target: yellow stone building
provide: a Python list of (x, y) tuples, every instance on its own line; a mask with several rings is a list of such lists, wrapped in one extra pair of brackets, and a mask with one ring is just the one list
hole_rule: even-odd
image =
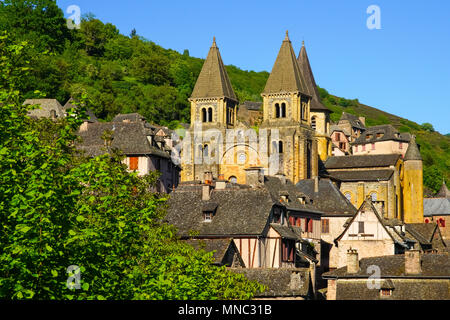
[(214, 40), (198, 78), (190, 99), (191, 105), (191, 125), (187, 133), (188, 138), (183, 148), (182, 154), (183, 162), (182, 181), (205, 180), (204, 172), (211, 172), (213, 177), (245, 184), (245, 169), (257, 166), (267, 175), (283, 175), (295, 183), (301, 180), (318, 176), (319, 158), (325, 160), (331, 153), (331, 144), (329, 134), (329, 111), (320, 102), (314, 79), (304, 45), (297, 60), (290, 40), (286, 31), (286, 36), (282, 44), (272, 70), (262, 94), (263, 100), (263, 120), (256, 131), (237, 119), (238, 101), (232, 87), (214, 38)]

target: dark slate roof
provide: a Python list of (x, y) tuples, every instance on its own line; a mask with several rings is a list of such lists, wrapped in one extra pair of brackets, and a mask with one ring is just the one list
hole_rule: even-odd
[(343, 169), (358, 168), (381, 167), (385, 167), (394, 166), (402, 155), (396, 154), (383, 154), (379, 155), (361, 155), (341, 156), (329, 157), (325, 163), (325, 169)]
[(355, 181), (385, 181), (389, 180), (392, 176), (395, 170), (387, 169), (385, 170), (359, 170), (357, 171), (353, 170), (335, 171), (330, 173), (331, 177), (340, 181), (350, 182)]
[[(82, 119), (84, 120), (91, 123), (96, 122), (98, 122), (98, 118), (95, 116), (94, 112), (90, 109), (86, 109), (86, 113), (88, 117), (86, 119)], [(66, 113), (68, 109), (77, 108), (77, 106), (73, 105), (74, 100), (72, 99), (74, 98), (70, 98), (66, 103), (63, 108)]]
[(436, 223), (411, 223), (409, 224), (405, 224), (405, 229), (414, 236), (417, 240), (422, 240), (419, 242), (426, 244), (431, 244), (432, 239), (435, 232), (438, 227)]
[[(288, 179), (284, 179), (286, 183), (281, 182), (283, 181), (277, 177), (271, 176), (265, 176), (264, 181), (264, 185), (270, 193), (273, 202), (285, 206), (288, 210), (295, 211), (303, 211), (316, 214), (324, 214), (316, 207), (314, 203), (309, 203), (303, 204), (299, 202), (299, 197), (303, 196), (303, 193), (299, 191), (295, 185)], [(288, 203), (280, 202), (281, 195), (288, 195), (289, 201)]]
[(314, 200), (314, 206), (319, 210), (325, 213), (326, 216), (331, 215), (353, 215), (358, 211), (351, 203), (329, 179), (320, 179), (319, 184), (319, 191), (316, 195), (314, 188), (315, 183), (314, 179), (300, 180), (296, 185), (297, 189), (305, 194)]
[(112, 121), (113, 122), (122, 122), (126, 121), (131, 122), (139, 122), (145, 120), (145, 117), (144, 117), (138, 113), (130, 113), (128, 114), (119, 114), (114, 117)]
[(312, 96), (311, 105), (310, 109), (314, 111), (331, 112), (331, 111), (321, 103), (317, 87), (307, 54), (306, 49), (303, 41), (302, 47), (297, 60), (299, 64), (301, 71), (305, 79), (308, 90)]
[(349, 121), (352, 127), (353, 127), (365, 130), (366, 128), (364, 124), (361, 121), (358, 116), (344, 112), (343, 112), (339, 122), (345, 120)]
[(104, 140), (102, 138), (105, 131), (113, 131), (113, 138), (111, 148), (118, 149), (127, 155), (152, 155), (164, 158), (170, 158), (169, 154), (153, 146), (151, 146), (147, 139), (148, 132), (143, 123), (132, 123), (118, 122), (102, 123), (98, 122), (88, 124), (87, 130), (78, 133), (82, 140), (78, 147), (81, 150), (85, 151), (88, 156), (96, 156), (107, 153)]
[(300, 92), (310, 96), (313, 94), (307, 89), (306, 81), (300, 70), (300, 67), (298, 63), (290, 40), (286, 31), (286, 36), (283, 42), (263, 92), (263, 94), (267, 94), (285, 92)]
[(278, 224), (273, 223), (269, 225), (283, 238), (286, 239), (296, 240), (300, 240), (299, 234), (294, 231), (294, 229), (289, 226), (286, 226)]
[(399, 277), (404, 278), (433, 277), (450, 279), (450, 260), (448, 254), (422, 254), (422, 273), (419, 275), (411, 275), (405, 274), (405, 259), (404, 255), (398, 255), (364, 258), (360, 260), (360, 269), (358, 273), (354, 274), (347, 274), (347, 267), (343, 267), (327, 273), (323, 274), (323, 278), (367, 278), (371, 276), (371, 274), (367, 272), (367, 268), (371, 265), (375, 265), (381, 268), (381, 278), (395, 278)]
[(65, 114), (64, 110), (60, 103), (55, 99), (26, 99), (23, 104), (26, 105), (39, 105), (39, 107), (33, 110), (29, 111), (28, 116), (35, 118), (51, 118), (51, 111), (55, 111), (57, 118), (64, 118)]
[(192, 99), (201, 98), (216, 98), (225, 97), (237, 101), (237, 98), (233, 89), (230, 81), (214, 38), (212, 46), (204, 63), (192, 93), (191, 97)]
[(197, 250), (202, 249), (207, 252), (211, 252), (215, 251), (213, 254), (214, 261), (219, 264), (223, 261), (226, 253), (232, 243), (233, 240), (229, 238), (225, 238), (223, 239), (197, 239), (185, 240), (186, 242)]
[[(381, 125), (367, 128), (353, 143), (355, 145), (371, 143), (386, 141), (396, 141), (409, 143), (411, 139), (411, 135), (408, 133), (401, 133), (391, 125)], [(381, 136), (377, 138), (377, 134), (381, 134)], [(371, 138), (366, 138), (371, 135)]]
[(443, 183), (439, 191), (436, 195), (435, 197), (438, 198), (450, 198), (450, 192), (445, 183), (445, 181), (443, 181)]
[(425, 198), (423, 199), (424, 211), (424, 216), (431, 216), (450, 215), (450, 199), (448, 198)]
[(168, 202), (168, 212), (166, 218), (168, 222), (174, 225), (178, 228), (180, 236), (188, 236), (191, 231), (198, 231), (200, 236), (216, 235), (223, 236), (244, 235), (261, 235), (268, 224), (270, 214), (273, 204), (270, 195), (267, 190), (263, 188), (248, 189), (238, 188), (228, 188), (224, 190), (213, 190), (211, 193), (211, 198), (209, 202), (217, 203), (218, 206), (211, 222), (203, 222), (203, 205), (208, 202), (202, 200), (202, 185), (181, 187), (180, 185), (172, 194)]
[(415, 137), (413, 134), (407, 150), (405, 154), (404, 159), (405, 161), (410, 160), (422, 160), (422, 157), (420, 153), (419, 148), (416, 142)]
[(262, 102), (260, 102), (246, 101), (241, 105), (247, 108), (249, 110), (257, 111), (261, 111), (262, 109)]
[(253, 268), (249, 269), (231, 269), (231, 271), (245, 275), (250, 280), (255, 281), (266, 286), (267, 290), (265, 292), (257, 294), (256, 297), (264, 297), (268, 298), (273, 297), (307, 297), (311, 291), (311, 283), (309, 270), (305, 268), (298, 268), (294, 269), (288, 268)]

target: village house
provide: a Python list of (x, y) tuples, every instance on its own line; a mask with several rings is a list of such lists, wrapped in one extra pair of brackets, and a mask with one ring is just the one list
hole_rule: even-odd
[(365, 117), (360, 117), (344, 112), (343, 112), (341, 117), (337, 124), (338, 127), (343, 130), (344, 134), (347, 136), (350, 143), (354, 142), (358, 138), (360, 137), (362, 133), (366, 130), (365, 121)]
[[(423, 254), (418, 250), (411, 250), (399, 255), (392, 255), (359, 259), (357, 250), (349, 249), (346, 255), (347, 259), (346, 266), (324, 274), (323, 277), (328, 281), (327, 300), (450, 300), (450, 260), (448, 254)], [(379, 278), (373, 276), (376, 272)]]
[(352, 155), (379, 154), (400, 154), (404, 156), (408, 148), (411, 137), (411, 133), (401, 133), (391, 125), (380, 125), (367, 128), (352, 144)]
[(330, 130), (331, 134), (332, 144), (333, 142), (332, 151), (332, 155), (335, 156), (342, 156), (349, 155), (351, 154), (351, 150), (350, 141), (349, 139), (350, 135), (345, 133), (343, 128), (342, 128), (337, 125), (332, 125)]
[(130, 171), (135, 171), (141, 176), (145, 175), (152, 171), (157, 171), (161, 173), (157, 183), (156, 190), (160, 192), (170, 193), (178, 185), (181, 168), (173, 163), (171, 157), (171, 148), (165, 145), (164, 138), (159, 138), (155, 134), (153, 127), (147, 123), (143, 117), (137, 114), (117, 115), (112, 122), (101, 122), (89, 123), (85, 122), (80, 128), (79, 133), (81, 140), (77, 147), (84, 152), (88, 156), (97, 156), (109, 152), (114, 149), (120, 151), (126, 156), (123, 161), (127, 166)]
[(450, 192), (447, 187), (444, 180), (442, 187), (439, 192), (432, 198), (424, 198), (424, 222), (429, 223), (433, 222), (438, 225), (443, 238), (446, 242), (448, 247), (450, 247), (450, 228), (449, 224), (450, 220)]

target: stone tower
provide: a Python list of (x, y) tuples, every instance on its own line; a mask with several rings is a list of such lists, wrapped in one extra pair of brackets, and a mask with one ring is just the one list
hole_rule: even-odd
[[(205, 172), (211, 172), (215, 178), (220, 174), (220, 155), (216, 150), (221, 150), (222, 144), (221, 138), (216, 134), (217, 138), (212, 136), (208, 136), (208, 130), (213, 129), (217, 134), (219, 131), (223, 138), (227, 128), (234, 128), (236, 121), (236, 117), (238, 101), (231, 84), (214, 37), (213, 43), (210, 49), (190, 98), (191, 108), (191, 125), (188, 131), (192, 140), (189, 146), (190, 150), (182, 150), (187, 154), (190, 159), (189, 163), (183, 165), (183, 170), (181, 176), (182, 181), (204, 180), (203, 176)], [(201, 125), (201, 130), (194, 130)]]
[(279, 152), (280, 164), (280, 172), (295, 183), (303, 179), (307, 179), (317, 176), (318, 172), (317, 139), (314, 131), (311, 127), (310, 117), (310, 110), (312, 98), (312, 94), (308, 89), (306, 80), (301, 71), (287, 32), (271, 72), (262, 94), (264, 113), (263, 121), (260, 127), (269, 131), (270, 153)]
[(421, 155), (415, 140), (415, 136), (413, 135), (410, 142), (404, 157), (404, 167), (403, 190), (403, 221), (406, 223), (422, 223), (424, 218), (423, 215), (423, 164)]
[(327, 157), (332, 155), (332, 146), (330, 134), (330, 113), (332, 112), (321, 103), (318, 90), (310, 64), (304, 43), (304, 41), (298, 57), (299, 68), (305, 79), (307, 88), (312, 97), (310, 108), (310, 115), (311, 127), (315, 130), (318, 143), (318, 153), (322, 161), (326, 161)]

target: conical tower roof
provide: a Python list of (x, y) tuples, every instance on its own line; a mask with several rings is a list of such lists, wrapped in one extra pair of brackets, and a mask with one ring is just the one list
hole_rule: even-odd
[(418, 147), (415, 139), (415, 135), (412, 135), (411, 138), (409, 145), (404, 157), (404, 161), (411, 160), (422, 160), (422, 158)]
[(450, 192), (445, 183), (445, 180), (444, 180), (440, 190), (436, 195), (437, 198), (450, 198)]
[(303, 41), (302, 47), (297, 60), (302, 74), (306, 82), (306, 85), (308, 90), (312, 96), (311, 106), (311, 110), (314, 110), (326, 112), (332, 112), (320, 102), (319, 93), (317, 87), (307, 54), (305, 46)]
[(311, 96), (312, 95), (309, 91), (306, 85), (306, 82), (301, 72), (290, 40), (289, 41), (288, 32), (286, 32), (286, 36), (282, 44), (276, 60), (271, 73), (266, 84), (263, 94), (277, 93), (282, 92), (300, 92)]
[(202, 98), (214, 98), (225, 97), (237, 101), (237, 98), (234, 92), (220, 54), (219, 49), (216, 44), (215, 37), (214, 38), (213, 43), (206, 59), (204, 63), (191, 96), (191, 99)]

